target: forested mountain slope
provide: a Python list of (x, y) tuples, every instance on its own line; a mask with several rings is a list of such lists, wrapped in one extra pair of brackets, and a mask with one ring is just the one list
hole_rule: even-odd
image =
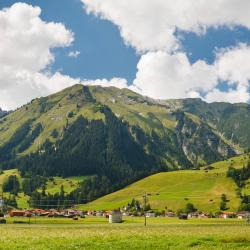
[[(208, 104), (196, 99), (161, 101), (144, 97), (127, 89), (118, 89), (113, 87), (105, 88), (98, 86), (88, 86), (77, 85), (50, 96), (37, 99), (0, 119), (0, 167), (3, 169), (18, 168), (23, 176), (28, 175), (59, 176), (96, 175), (103, 179), (103, 183), (112, 187), (105, 192), (109, 192), (150, 174), (173, 169), (185, 169), (207, 164), (234, 156), (242, 149), (250, 147), (248, 140), (250, 132), (246, 125), (249, 117), (249, 105)], [(235, 110), (230, 117), (229, 108)]]

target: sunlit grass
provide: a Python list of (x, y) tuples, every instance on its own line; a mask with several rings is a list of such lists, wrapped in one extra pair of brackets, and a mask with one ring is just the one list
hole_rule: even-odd
[[(63, 224), (40, 224), (39, 221), (35, 224), (27, 225), (21, 225), (8, 224), (0, 226), (0, 249), (8, 250), (17, 249), (35, 249), (39, 250), (50, 249), (117, 249), (249, 249), (250, 241), (250, 227), (243, 221), (211, 219), (182, 221), (175, 219), (159, 218), (149, 219), (147, 228), (143, 226), (143, 218), (125, 218), (125, 223), (108, 225), (106, 218), (91, 217), (74, 222), (73, 220), (67, 219), (71, 223)], [(56, 219), (64, 221), (66, 219)]]

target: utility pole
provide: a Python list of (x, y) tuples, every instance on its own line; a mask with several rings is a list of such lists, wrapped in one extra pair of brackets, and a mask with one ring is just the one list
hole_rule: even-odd
[(144, 225), (146, 228), (147, 223), (146, 216), (146, 208), (147, 196), (146, 191), (143, 197), (144, 199)]
[(4, 210), (4, 198), (3, 189), (2, 187), (1, 198), (1, 205), (0, 203), (1, 207), (1, 211), (3, 214)]

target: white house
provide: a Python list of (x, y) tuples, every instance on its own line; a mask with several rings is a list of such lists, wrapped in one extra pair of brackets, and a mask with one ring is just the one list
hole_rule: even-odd
[(151, 217), (156, 217), (155, 213), (153, 212), (146, 212), (146, 217), (150, 218)]

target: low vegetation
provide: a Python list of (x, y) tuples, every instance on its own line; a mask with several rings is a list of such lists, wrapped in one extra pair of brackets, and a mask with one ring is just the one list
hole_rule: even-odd
[(18, 219), (12, 219), (7, 221), (7, 225), (0, 226), (1, 242), (0, 249), (10, 250), (15, 249), (27, 250), (32, 249), (42, 250), (45, 249), (51, 249), (55, 250), (60, 249), (99, 249), (160, 249), (225, 249), (248, 249), (250, 242), (250, 228), (245, 221), (228, 220), (220, 219), (194, 219), (186, 221), (182, 221), (175, 219), (149, 218), (147, 227), (143, 227), (143, 218), (125, 218), (124, 223), (117, 225), (107, 225), (107, 219), (98, 217), (90, 217), (74, 222), (68, 219), (37, 219), (37, 221), (31, 220), (31, 225), (20, 224), (16, 224), (9, 225)]

